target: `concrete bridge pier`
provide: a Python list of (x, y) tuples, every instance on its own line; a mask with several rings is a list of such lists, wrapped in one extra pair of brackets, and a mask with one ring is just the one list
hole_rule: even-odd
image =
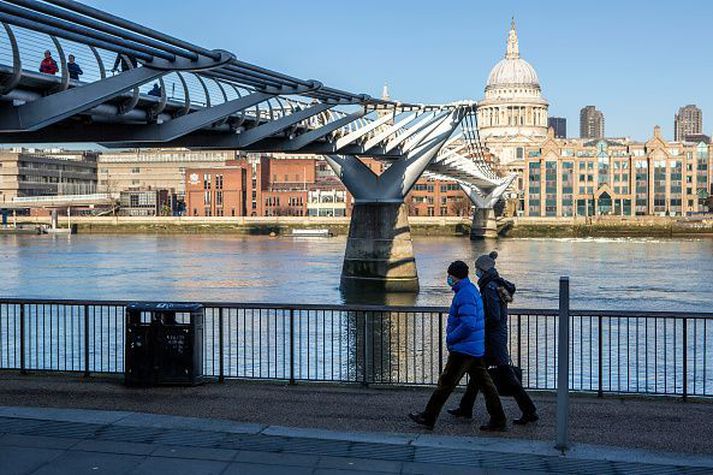
[(418, 292), (419, 284), (408, 219), (408, 207), (402, 203), (358, 203), (353, 208), (341, 278), (342, 289), (346, 291), (359, 290), (393, 292)]
[(474, 212), (470, 235), (470, 240), (489, 239), (494, 239), (498, 237), (497, 224), (494, 209), (492, 208), (476, 208)]
[(426, 115), (426, 119), (418, 127), (393, 139), (391, 146), (401, 146), (400, 156), (389, 161), (389, 166), (379, 175), (358, 158), (351, 155), (327, 155), (326, 160), (353, 196), (354, 202), (341, 278), (342, 291), (418, 292), (419, 284), (408, 219), (408, 209), (404, 202), (404, 198), (462, 120), (464, 112), (460, 110), (445, 110)]

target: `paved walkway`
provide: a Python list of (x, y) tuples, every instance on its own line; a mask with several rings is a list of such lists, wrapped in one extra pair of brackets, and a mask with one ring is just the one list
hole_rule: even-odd
[[(0, 406), (34, 406), (114, 410), (224, 419), (259, 424), (359, 432), (412, 433), (416, 435), (424, 432), (405, 416), (409, 411), (423, 408), (431, 392), (430, 388), (366, 389), (356, 386), (336, 386), (313, 384), (288, 385), (271, 383), (228, 381), (224, 384), (211, 384), (190, 388), (176, 387), (140, 389), (123, 387), (120, 379), (84, 378), (64, 375), (41, 376), (33, 375), (22, 377), (14, 373), (0, 373)], [(571, 403), (570, 440), (581, 443), (694, 454), (713, 454), (713, 401), (683, 403), (679, 399), (606, 397), (602, 399), (590, 396), (573, 396)], [(432, 434), (436, 435), (489, 437), (540, 440), (549, 443), (555, 439), (555, 401), (552, 394), (535, 393), (534, 398), (542, 419), (536, 424), (525, 427), (511, 427), (508, 432), (495, 436), (478, 433), (477, 425), (487, 420), (481, 397), (476, 405), (476, 416), (473, 422), (456, 419), (444, 413)], [(502, 398), (506, 412), (511, 419), (520, 413), (511, 398)], [(447, 407), (457, 404), (458, 394), (454, 394)]]
[(175, 475), (228, 474), (329, 474), (384, 473), (393, 474), (570, 473), (602, 475), (628, 473), (655, 474), (709, 474), (713, 472), (713, 456), (669, 455), (658, 452), (579, 445), (564, 456), (545, 442), (510, 439), (442, 436), (429, 434), (395, 434), (344, 432), (271, 426), (214, 419), (204, 419), (130, 412), (18, 407), (0, 407), (0, 471), (3, 475), (26, 474), (79, 474), (83, 473)]

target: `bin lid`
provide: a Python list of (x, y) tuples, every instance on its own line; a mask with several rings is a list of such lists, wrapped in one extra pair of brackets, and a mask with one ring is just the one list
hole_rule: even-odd
[(175, 312), (194, 312), (202, 309), (204, 305), (197, 303), (182, 303), (160, 302), (135, 302), (127, 304), (127, 310), (162, 312), (170, 311)]

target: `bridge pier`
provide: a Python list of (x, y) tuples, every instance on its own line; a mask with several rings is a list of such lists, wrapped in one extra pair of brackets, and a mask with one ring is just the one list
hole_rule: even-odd
[(408, 207), (402, 203), (365, 203), (354, 205), (341, 276), (341, 288), (346, 291), (358, 290), (362, 291), (415, 292), (419, 291), (419, 284), (408, 219)]
[(494, 209), (492, 208), (476, 208), (474, 212), (470, 235), (470, 240), (490, 239), (494, 239), (498, 237), (497, 224)]

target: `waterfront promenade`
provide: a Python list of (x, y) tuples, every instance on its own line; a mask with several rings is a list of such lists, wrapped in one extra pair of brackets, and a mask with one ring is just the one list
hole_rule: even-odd
[[(534, 393), (543, 420), (532, 427), (514, 428), (496, 437), (474, 431), (485, 412), (479, 403), (475, 422), (465, 422), (443, 414), (434, 432), (418, 429), (404, 416), (409, 410), (421, 408), (431, 391), (427, 388), (380, 389), (312, 384), (289, 386), (282, 384), (232, 381), (189, 388), (128, 389), (116, 378), (91, 378), (56, 376), (20, 376), (4, 373), (0, 395), (0, 463), (13, 463), (17, 473), (136, 473), (348, 473), (371, 472), (394, 473), (578, 473), (711, 473), (713, 469), (713, 427), (708, 423), (713, 406), (709, 401), (684, 403), (675, 399), (572, 396), (571, 438), (574, 448), (564, 457), (554, 450), (554, 396), (549, 393)], [(504, 398), (506, 411), (511, 418), (518, 413), (512, 399)], [(67, 408), (102, 410), (76, 412)]]

